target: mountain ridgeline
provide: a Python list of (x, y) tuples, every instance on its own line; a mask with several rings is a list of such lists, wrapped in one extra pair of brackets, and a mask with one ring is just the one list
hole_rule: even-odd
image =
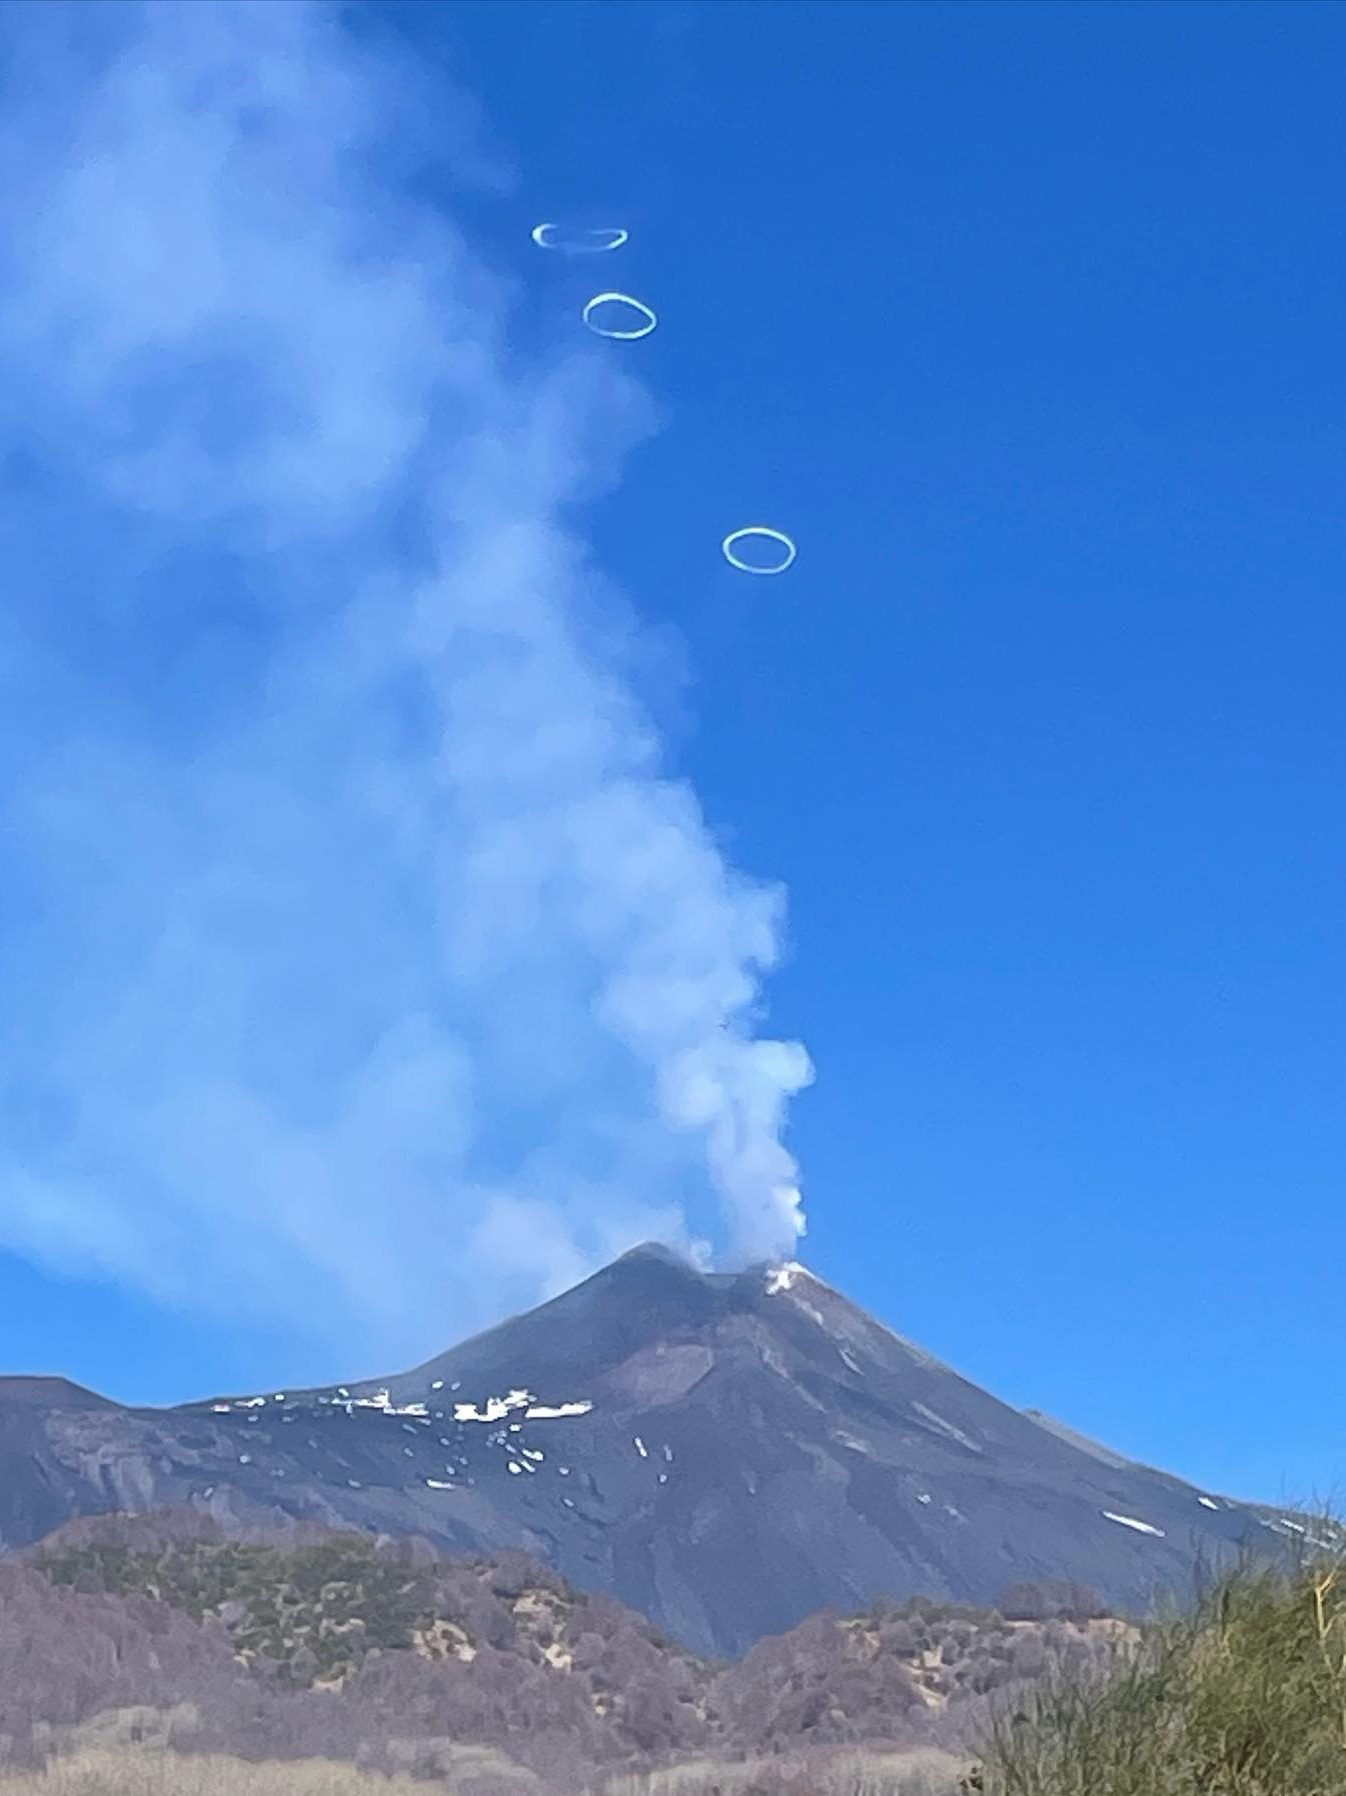
[(448, 1556), (523, 1551), (584, 1591), (606, 1595), (646, 1617), (691, 1652), (733, 1658), (821, 1610), (848, 1612), (913, 1596), (989, 1606), (1010, 1586), (1050, 1579), (1091, 1589), (1113, 1613), (1140, 1613), (1165, 1593), (1187, 1596), (1200, 1566), (1217, 1567), (1248, 1543), (1271, 1550), (1303, 1536), (1305, 1524), (1216, 1496), (1109, 1452), (1056, 1424), (1005, 1405), (898, 1336), (798, 1265), (705, 1275), (659, 1247), (637, 1248), (562, 1296), (467, 1341), (412, 1371), (315, 1390), (236, 1394), (169, 1409), (126, 1409), (57, 1379), (0, 1379), (0, 1550), (26, 1546), (75, 1517), (175, 1508), (198, 1512), (228, 1530), (289, 1528), (306, 1522), (389, 1537), (420, 1537)]

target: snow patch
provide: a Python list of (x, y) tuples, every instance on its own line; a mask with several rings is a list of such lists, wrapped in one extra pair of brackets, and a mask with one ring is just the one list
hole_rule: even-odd
[(559, 1419), (584, 1415), (593, 1410), (593, 1403), (589, 1400), (577, 1400), (555, 1405), (532, 1405), (524, 1412), (528, 1420)]
[(764, 1287), (766, 1295), (791, 1294), (799, 1308), (821, 1327), (827, 1327), (822, 1313), (800, 1295), (797, 1288), (801, 1280), (806, 1280), (811, 1284), (826, 1289), (831, 1289), (806, 1267), (797, 1261), (792, 1261), (767, 1269)]
[(913, 1400), (912, 1409), (939, 1431), (971, 1451), (979, 1454), (983, 1450), (981, 1446), (953, 1424), (920, 1402)]
[(768, 1296), (790, 1291), (800, 1276), (808, 1276), (807, 1270), (801, 1263), (792, 1261), (768, 1269), (765, 1281), (765, 1291)]
[(833, 1438), (841, 1445), (855, 1452), (872, 1457), (874, 1452), (869, 1445), (845, 1431), (839, 1430), (834, 1433)]
[(339, 1399), (334, 1406), (344, 1409), (349, 1417), (355, 1408), (373, 1410), (384, 1414), (428, 1418), (427, 1405), (417, 1402), (400, 1405), (394, 1403), (387, 1388), (379, 1389), (370, 1396), (351, 1398), (345, 1388), (341, 1386)]
[(1282, 1534), (1289, 1532), (1302, 1536), (1306, 1535), (1307, 1531), (1305, 1527), (1284, 1517), (1280, 1517), (1269, 1521), (1263, 1520), (1262, 1525), (1272, 1531)]
[(636, 1449), (642, 1459), (648, 1458), (648, 1449), (640, 1436), (634, 1436), (633, 1439)]
[(1198, 1497), (1197, 1501), (1204, 1507), (1211, 1510), (1218, 1510), (1220, 1505), (1205, 1495)]
[(512, 1389), (503, 1397), (489, 1396), (482, 1408), (471, 1402), (458, 1402), (453, 1406), (454, 1421), (491, 1423), (503, 1420), (515, 1410), (527, 1410), (534, 1402), (534, 1395), (525, 1389)]
[(1165, 1534), (1164, 1530), (1139, 1519), (1105, 1511), (1102, 1514), (1104, 1518), (1138, 1532), (1148, 1535), (1162, 1538)]

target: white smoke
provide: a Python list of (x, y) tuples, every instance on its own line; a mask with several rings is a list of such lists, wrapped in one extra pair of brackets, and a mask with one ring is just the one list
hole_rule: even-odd
[(803, 1227), (794, 1162), (781, 1141), (788, 1100), (812, 1075), (799, 1045), (753, 1039), (762, 979), (780, 952), (781, 897), (728, 866), (688, 785), (672, 776), (629, 672), (637, 635), (568, 520), (651, 423), (649, 406), (609, 350), (530, 362), (509, 346), (526, 296), (482, 264), (440, 209), (408, 195), (424, 136), (405, 121), (451, 114), (457, 180), (494, 180), (461, 96), (418, 94), (411, 74), (308, 0), (160, 0), (145, 7), (18, 7), (9, 15), (10, 117), (0, 153), (7, 596), (0, 632), (0, 819), (8, 871), (0, 934), (13, 1002), (0, 1038), (0, 1241), (61, 1267), (133, 1281), (162, 1299), (274, 1316), (369, 1352), (410, 1355), (560, 1287), (646, 1235), (749, 1259), (785, 1253)]

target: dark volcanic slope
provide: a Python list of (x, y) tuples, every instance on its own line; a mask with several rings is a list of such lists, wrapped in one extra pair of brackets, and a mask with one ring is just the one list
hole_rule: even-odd
[(164, 1411), (122, 1410), (56, 1381), (45, 1403), (31, 1381), (0, 1381), (0, 1544), (24, 1544), (75, 1515), (188, 1503), (227, 1521), (258, 1525), (293, 1516), (429, 1537), (453, 1552), (524, 1547), (582, 1587), (610, 1592), (701, 1652), (734, 1654), (823, 1606), (852, 1611), (880, 1595), (913, 1594), (990, 1604), (1010, 1582), (1060, 1576), (1091, 1586), (1116, 1607), (1138, 1610), (1160, 1589), (1188, 1589), (1198, 1552), (1212, 1559), (1250, 1533), (1271, 1544), (1266, 1518), (1105, 1452), (1063, 1428), (1007, 1407), (892, 1333), (799, 1267), (707, 1277), (658, 1248), (637, 1249), (567, 1294), (398, 1377), (315, 1392), (268, 1392)]

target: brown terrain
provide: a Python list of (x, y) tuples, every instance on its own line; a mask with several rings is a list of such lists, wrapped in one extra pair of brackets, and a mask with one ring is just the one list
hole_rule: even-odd
[(455, 1789), (571, 1788), (708, 1758), (727, 1763), (827, 1755), (857, 1747), (968, 1750), (993, 1701), (1012, 1702), (1053, 1660), (1068, 1665), (1102, 1657), (1133, 1628), (1099, 1614), (1097, 1600), (1079, 1588), (1045, 1585), (1007, 1590), (999, 1612), (931, 1602), (877, 1603), (856, 1616), (817, 1615), (732, 1662), (702, 1658), (608, 1597), (581, 1593), (543, 1566), (516, 1554), (464, 1561), (445, 1558), (424, 1541), (377, 1540), (315, 1528), (240, 1539), (198, 1514), (79, 1521), (0, 1566), (0, 1746), (10, 1768), (37, 1763), (49, 1752), (117, 1740), (255, 1761), (327, 1758), (422, 1777), (452, 1777)]

